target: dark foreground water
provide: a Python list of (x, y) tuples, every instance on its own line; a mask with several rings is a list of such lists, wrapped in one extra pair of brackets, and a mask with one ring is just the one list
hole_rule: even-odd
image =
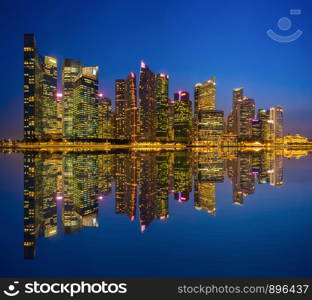
[(110, 276), (121, 277), (244, 277), (312, 277), (312, 167), (311, 156), (304, 152), (292, 153), (215, 151), (198, 150), (179, 152), (70, 153), (26, 153), (0, 154), (0, 192), (1, 198), (0, 223), (1, 233), (0, 264), (1, 276), (22, 277), (106, 277)]

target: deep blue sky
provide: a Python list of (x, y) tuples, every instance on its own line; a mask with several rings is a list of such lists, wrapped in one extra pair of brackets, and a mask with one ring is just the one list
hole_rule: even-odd
[[(312, 137), (312, 125), (310, 121), (312, 110), (312, 64), (311, 59), (312, 47), (311, 26), (312, 2), (308, 0), (304, 1), (270, 0), (252, 1), (248, 0), (188, 1), (125, 1), (121, 0), (117, 1), (41, 1), (0, 1), (1, 58), (0, 137), (22, 137), (23, 85), (23, 59), (22, 54), (23, 33), (32, 32), (36, 34), (39, 50), (42, 55), (56, 56), (60, 61), (65, 57), (81, 60), (87, 65), (98, 65), (100, 69), (100, 80), (101, 88), (109, 97), (113, 97), (114, 79), (124, 77), (131, 71), (138, 72), (140, 59), (144, 59), (155, 72), (167, 72), (170, 76), (170, 95), (179, 90), (186, 90), (192, 93), (194, 84), (206, 80), (212, 76), (217, 76), (217, 107), (229, 112), (231, 105), (231, 89), (237, 87), (245, 87), (246, 95), (255, 99), (259, 108), (281, 105), (285, 108), (286, 132), (298, 132)], [(299, 29), (305, 33), (296, 42), (281, 44), (273, 41), (264, 33), (271, 28), (278, 34), (288, 35)], [(290, 17), (293, 22), (292, 28), (283, 33), (277, 26), (277, 20), (282, 17)], [(302, 9), (302, 16), (289, 16), (289, 10), (293, 8)]]

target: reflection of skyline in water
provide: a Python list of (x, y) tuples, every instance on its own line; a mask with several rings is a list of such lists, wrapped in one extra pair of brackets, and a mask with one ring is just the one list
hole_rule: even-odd
[[(57, 153), (29, 152), (24, 154), (24, 258), (34, 258), (37, 241), (39, 237), (51, 237), (57, 235), (60, 230), (66, 234), (70, 234), (81, 231), (85, 227), (98, 227), (98, 205), (108, 194), (113, 194), (115, 199), (115, 213), (125, 215), (132, 221), (139, 219), (141, 232), (145, 232), (154, 220), (163, 220), (169, 218), (169, 208), (168, 203), (169, 195), (173, 196), (174, 201), (183, 202), (189, 201), (191, 193), (194, 193), (194, 208), (206, 212), (212, 216), (216, 216), (216, 186), (224, 181), (225, 175), (232, 181), (232, 204), (244, 205), (244, 199), (255, 192), (255, 184), (269, 184), (273, 186), (283, 185), (283, 155), (279, 153), (266, 151), (254, 152), (210, 152), (198, 149), (197, 151), (157, 152), (86, 153), (65, 154)], [(61, 220), (62, 228), (58, 228), (58, 216)]]

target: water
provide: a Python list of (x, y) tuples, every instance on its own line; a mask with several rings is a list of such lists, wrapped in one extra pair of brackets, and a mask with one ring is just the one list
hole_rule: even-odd
[(202, 277), (312, 277), (312, 241), (311, 237), (312, 221), (311, 155), (302, 151), (290, 152), (243, 151), (238, 153), (232, 150), (210, 151), (200, 149), (191, 151), (165, 152), (47, 153), (0, 153), (0, 189), (2, 208), (0, 213), (1, 237), (1, 276), (14, 277)]

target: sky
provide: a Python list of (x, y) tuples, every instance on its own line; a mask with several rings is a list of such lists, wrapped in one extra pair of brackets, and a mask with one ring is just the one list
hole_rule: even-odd
[[(255, 99), (257, 108), (267, 108), (280, 105), (284, 108), (285, 126), (285, 133), (300, 133), (312, 138), (312, 124), (310, 120), (312, 113), (312, 35), (312, 2), (308, 0), (256, 0), (222, 0), (214, 1), (208, 0), (186, 1), (182, 0), (150, 1), (100, 0), (85, 1), (73, 0), (47, 2), (35, 0), (31, 1), (12, 1), (2, 0), (0, 4), (0, 24), (1, 40), (0, 53), (2, 69), (0, 76), (1, 95), (0, 100), (0, 138), (22, 138), (23, 128), (23, 33), (35, 33), (39, 54), (57, 57), (60, 67), (64, 57), (80, 60), (87, 66), (100, 66), (100, 89), (107, 97), (114, 98), (114, 79), (126, 77), (130, 71), (138, 73), (141, 59), (145, 61), (155, 73), (164, 72), (170, 75), (170, 98), (177, 90), (187, 90), (193, 99), (193, 86), (198, 82), (204, 82), (212, 76), (217, 76), (217, 108), (229, 113), (231, 108), (233, 88), (244, 87), (246, 96)], [(271, 39), (265, 32), (270, 29), (281, 36), (288, 36), (299, 30), (303, 32), (302, 36), (290, 43), (280, 43)], [(286, 31), (278, 27), (278, 20), (283, 17), (291, 20), (292, 26)], [(290, 9), (301, 9), (301, 15), (290, 15)]]

